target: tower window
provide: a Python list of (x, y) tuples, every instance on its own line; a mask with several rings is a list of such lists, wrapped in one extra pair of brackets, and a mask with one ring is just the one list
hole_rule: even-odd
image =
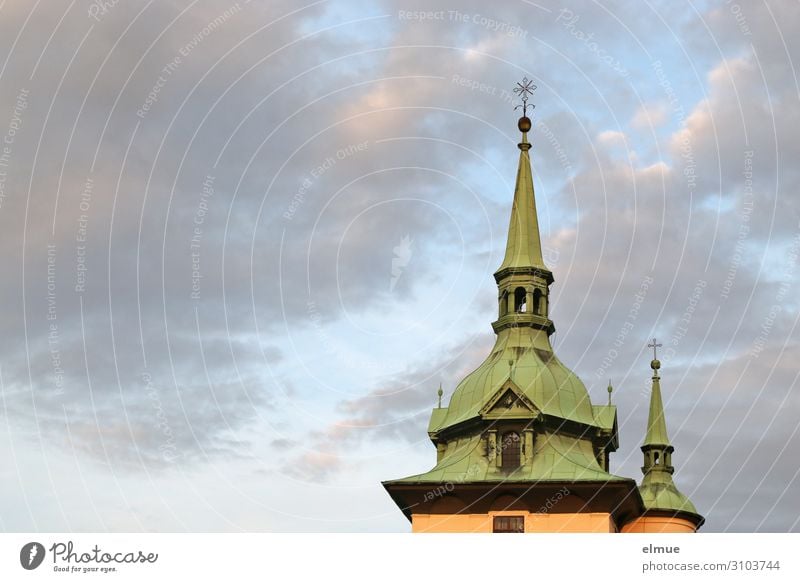
[(501, 444), (502, 450), (502, 468), (505, 470), (512, 470), (518, 468), (520, 465), (520, 445), (521, 443), (519, 434), (515, 432), (508, 432), (503, 435)]
[(493, 520), (493, 533), (524, 533), (524, 516), (496, 516)]
[(534, 290), (533, 297), (533, 313), (539, 315), (543, 315), (541, 307), (542, 307), (541, 303), (542, 293), (538, 288)]
[(518, 313), (524, 313), (527, 311), (526, 296), (526, 290), (522, 287), (516, 287), (514, 294), (515, 304), (514, 311)]

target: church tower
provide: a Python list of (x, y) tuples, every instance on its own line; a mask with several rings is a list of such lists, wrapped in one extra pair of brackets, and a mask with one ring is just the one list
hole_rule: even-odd
[(685, 497), (680, 496), (671, 481), (671, 448), (658, 424), (664, 424), (663, 412), (654, 414), (654, 406), (661, 411), (661, 397), (654, 379), (655, 405), (651, 404), (651, 424), (645, 444), (645, 476), (640, 493), (635, 480), (610, 474), (609, 456), (618, 448), (617, 412), (611, 401), (603, 405), (593, 405), (582, 381), (557, 358), (549, 339), (556, 329), (549, 315), (550, 286), (554, 277), (543, 261), (531, 168), (528, 136), (532, 123), (526, 114), (527, 100), (535, 87), (526, 78), (515, 90), (522, 98), (523, 115), (518, 124), (521, 136), (518, 168), (504, 260), (494, 275), (498, 290), (497, 319), (492, 324), (497, 340), (486, 360), (458, 384), (447, 407), (438, 406), (432, 413), (427, 432), (436, 449), (436, 465), (428, 472), (383, 483), (388, 493), (411, 522), (413, 532), (579, 532), (664, 531), (668, 521), (668, 531), (684, 531), (703, 522)]
[(645, 459), (642, 468), (644, 476), (639, 489), (645, 508), (641, 516), (631, 521), (624, 526), (622, 531), (626, 533), (643, 533), (695, 532), (703, 523), (705, 518), (700, 516), (691, 501), (677, 489), (672, 478), (674, 471), (672, 460), (673, 447), (668, 438), (661, 393), (659, 370), (661, 366), (656, 350), (659, 345), (654, 338), (651, 346), (654, 350), (654, 359), (650, 362), (653, 374), (647, 430), (644, 442), (641, 448)]

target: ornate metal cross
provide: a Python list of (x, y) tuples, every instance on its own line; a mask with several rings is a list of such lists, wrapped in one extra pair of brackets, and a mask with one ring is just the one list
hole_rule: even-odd
[[(529, 96), (532, 96), (537, 87), (533, 82), (526, 77), (524, 77), (522, 82), (517, 82), (517, 87), (513, 89), (513, 92), (519, 95), (523, 104), (515, 106), (515, 110), (522, 106), (523, 109), (523, 116), (527, 116), (526, 111), (527, 107), (527, 103)], [(535, 105), (531, 105), (532, 108), (535, 108)]]
[(657, 348), (662, 347), (663, 347), (663, 344), (659, 343), (657, 343), (657, 341), (654, 337), (651, 344), (650, 342), (647, 347), (653, 348), (654, 355), (653, 359), (657, 361)]

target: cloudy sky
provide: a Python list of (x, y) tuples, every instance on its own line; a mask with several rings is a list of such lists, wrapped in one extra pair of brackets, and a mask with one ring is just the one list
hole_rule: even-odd
[(496, 289), (491, 275), (502, 258), (518, 150), (512, 87), (525, 76), (536, 82), (532, 159), (546, 261), (555, 274), (553, 310), (557, 354), (582, 378), (595, 402), (604, 402), (609, 378), (620, 413), (621, 448), (612, 459), (612, 472), (638, 479), (648, 400), (649, 337), (661, 340), (663, 388), (679, 486), (707, 518), (706, 531), (800, 531), (798, 260), (800, 252), (800, 106), (800, 5), (794, 1), (529, 2), (330, 1), (0, 0), (0, 507), (0, 531), (408, 531), (409, 525), (379, 483), (430, 469), (436, 456), (424, 430), (441, 381), (447, 399), (461, 378), (481, 362), (492, 345)]

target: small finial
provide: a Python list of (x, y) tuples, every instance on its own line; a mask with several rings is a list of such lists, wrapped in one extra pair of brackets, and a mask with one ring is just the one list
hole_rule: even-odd
[(514, 361), (510, 359), (508, 360), (509, 372), (509, 378), (512, 382), (513, 380), (513, 369)]
[(611, 400), (613, 389), (612, 384), (610, 379), (609, 378), (609, 383), (607, 388), (608, 396), (608, 404), (610, 407), (612, 400)]
[(654, 337), (651, 344), (650, 342), (647, 346), (653, 348), (653, 359), (651, 362), (651, 368), (654, 372), (654, 377), (658, 377), (658, 370), (661, 366), (661, 364), (657, 357), (657, 348), (662, 347), (662, 344), (658, 343)]
[(441, 382), (440, 383), (439, 388), (437, 393), (438, 395), (438, 408), (442, 408), (442, 400), (443, 392)]
[[(514, 112), (522, 106), (522, 115), (516, 125), (522, 133), (522, 144), (520, 144), (520, 148), (526, 151), (531, 147), (527, 140), (526, 135), (531, 129), (531, 121), (528, 115), (528, 96), (533, 94), (536, 89), (536, 85), (526, 77), (522, 79), (522, 83), (518, 83), (513, 92), (518, 94), (522, 100), (522, 105), (518, 105), (514, 108)], [(532, 110), (537, 105), (531, 105)]]

